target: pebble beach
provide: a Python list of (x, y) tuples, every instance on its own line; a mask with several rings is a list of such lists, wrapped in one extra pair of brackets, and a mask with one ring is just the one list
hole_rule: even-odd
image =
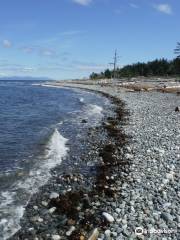
[(174, 109), (180, 105), (180, 98), (176, 94), (151, 91), (147, 92), (142, 91), (138, 92), (124, 91), (124, 89), (117, 89), (112, 86), (88, 85), (69, 83), (51, 83), (50, 87), (68, 87), (97, 92), (105, 96), (111, 101), (113, 114), (107, 115), (99, 127), (89, 129), (85, 142), (87, 149), (79, 155), (74, 153), (73, 157), (88, 166), (88, 172), (82, 173), (80, 165), (70, 172), (59, 173), (58, 168), (54, 169), (54, 176), (48, 185), (44, 186), (37, 195), (33, 196), (27, 207), (25, 215), (21, 222), (22, 228), (10, 240), (25, 239), (41, 240), (46, 239), (58, 240), (62, 239), (81, 240), (103, 240), (144, 239), (163, 240), (178, 239), (180, 227), (180, 184), (179, 180), (180, 168), (180, 112)]

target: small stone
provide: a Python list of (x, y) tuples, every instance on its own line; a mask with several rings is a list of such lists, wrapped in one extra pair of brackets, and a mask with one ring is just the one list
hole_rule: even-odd
[(109, 239), (111, 235), (111, 231), (110, 230), (106, 230), (105, 233), (106, 238)]
[(85, 240), (85, 238), (82, 234), (82, 236), (80, 236), (80, 240)]
[(168, 213), (163, 212), (162, 214), (161, 212), (161, 218), (163, 218), (166, 222), (170, 222), (173, 221), (173, 217)]
[(115, 220), (117, 221), (115, 222), (119, 223), (123, 220), (120, 218), (119, 218)]
[(180, 110), (180, 108), (178, 106), (175, 108), (175, 112), (179, 112)]
[(162, 180), (163, 184), (166, 184), (170, 181), (168, 179), (164, 179)]
[(84, 119), (80, 122), (85, 123), (87, 123), (87, 121), (88, 120)]
[(112, 223), (113, 221), (114, 223), (114, 219), (113, 216), (108, 213), (104, 212), (102, 213), (104, 214), (102, 214), (108, 222)]
[(56, 211), (56, 207), (53, 207), (49, 209), (49, 213), (51, 214), (55, 212)]
[(35, 210), (38, 210), (38, 206), (33, 206), (34, 211)]
[(127, 224), (127, 220), (125, 219), (123, 219), (122, 222), (122, 224), (126, 225)]
[(91, 235), (88, 239), (89, 240), (97, 240), (99, 235), (99, 232), (97, 228), (95, 229), (94, 229)]
[(76, 221), (72, 219), (69, 219), (67, 223), (69, 225), (75, 225)]
[(59, 194), (55, 192), (53, 192), (51, 193), (49, 198), (51, 199), (55, 199), (59, 197)]
[(60, 240), (62, 238), (58, 235), (52, 235), (52, 240)]
[(125, 158), (131, 160), (135, 157), (131, 154), (125, 154)]
[(45, 207), (49, 206), (48, 205), (48, 202), (44, 201), (42, 201), (41, 204)]
[(176, 216), (176, 219), (179, 224), (180, 222), (180, 216)]
[(43, 222), (43, 219), (39, 217), (37, 220), (39, 222)]
[(131, 148), (128, 146), (127, 145), (126, 150), (130, 153), (131, 152)]
[(113, 237), (117, 237), (118, 233), (117, 235), (117, 232), (112, 232)]
[(171, 205), (171, 203), (167, 202), (168, 203), (164, 203), (163, 206), (164, 210), (166, 208), (169, 208)]
[(75, 231), (76, 228), (73, 226), (66, 232), (66, 236), (72, 236), (70, 235), (74, 232), (72, 231)]
[(116, 208), (115, 210), (118, 214), (119, 212), (120, 214), (121, 210), (120, 208)]

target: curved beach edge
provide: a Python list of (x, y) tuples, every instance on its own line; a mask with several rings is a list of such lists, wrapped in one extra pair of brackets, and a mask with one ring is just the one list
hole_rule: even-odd
[[(128, 92), (123, 88), (120, 89), (113, 86), (93, 85), (59, 82), (54, 83), (49, 83), (42, 85), (48, 87), (68, 87), (97, 92), (106, 96), (111, 100), (115, 107), (115, 114), (104, 121), (99, 129), (91, 129), (89, 134), (90, 138), (91, 146), (99, 146), (90, 152), (98, 162), (93, 177), (89, 179), (88, 183), (90, 188), (83, 187), (87, 181), (82, 175), (77, 175), (59, 176), (61, 185), (71, 185), (71, 191), (67, 191), (63, 194), (58, 193), (47, 200), (47, 193), (45, 202), (41, 199), (35, 216), (30, 223), (13, 237), (13, 239), (22, 239), (30, 234), (33, 238), (41, 239), (69, 239), (73, 240), (78, 239), (141, 239), (153, 237), (157, 239), (162, 239), (162, 236), (167, 238), (177, 239), (178, 235), (179, 213), (179, 203), (178, 199), (180, 195), (179, 189), (178, 172), (179, 167), (178, 162), (179, 156), (179, 112), (173, 111), (179, 104), (179, 97), (174, 94), (165, 94), (158, 92)], [(96, 137), (104, 131), (107, 136), (106, 140)], [(79, 187), (74, 187), (74, 183), (79, 181)], [(31, 209), (35, 207), (32, 202)], [(47, 216), (41, 213), (46, 212)], [(94, 161), (91, 158), (87, 160)]]

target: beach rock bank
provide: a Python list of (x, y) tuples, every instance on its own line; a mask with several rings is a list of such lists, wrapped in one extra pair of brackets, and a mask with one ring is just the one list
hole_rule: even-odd
[[(179, 97), (171, 94), (153, 93), (147, 92), (134, 93), (120, 91), (116, 91), (113, 87), (87, 86), (80, 87), (98, 91), (102, 91), (115, 97), (120, 98), (127, 104), (126, 107), (130, 112), (129, 122), (126, 125), (128, 115), (121, 115), (121, 111), (125, 110), (125, 106), (118, 108), (119, 104), (117, 99), (117, 108), (115, 108), (115, 116), (107, 118), (104, 122), (102, 128), (96, 129), (90, 136), (96, 135), (90, 143), (99, 147), (94, 151), (90, 152), (88, 161), (95, 161), (97, 164), (94, 173), (95, 178), (88, 178), (74, 175), (66, 179), (64, 175), (60, 177), (61, 181), (57, 183), (64, 188), (50, 187), (43, 200), (41, 196), (38, 203), (44, 202), (36, 207), (31, 206), (36, 217), (12, 239), (43, 239), (98, 239), (106, 240), (110, 239), (114, 240), (129, 239), (178, 239), (178, 233), (180, 225), (180, 206), (179, 202), (180, 192), (179, 174), (180, 166), (180, 149), (179, 145), (180, 139), (180, 130), (179, 112), (174, 111), (175, 107), (179, 105)], [(107, 138), (100, 141), (95, 141), (96, 137), (102, 130), (106, 132)], [(54, 189), (57, 193), (56, 198), (49, 199), (50, 194)], [(68, 215), (67, 208), (72, 210)], [(63, 202), (58, 210), (58, 204)], [(67, 189), (64, 193), (62, 189)], [(66, 205), (66, 209), (62, 210)], [(79, 184), (73, 184), (79, 182)]]

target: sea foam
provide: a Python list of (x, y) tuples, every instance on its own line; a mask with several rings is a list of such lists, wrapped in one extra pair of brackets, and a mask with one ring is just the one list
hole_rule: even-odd
[[(50, 138), (48, 142), (46, 147), (45, 154), (40, 162), (38, 159), (37, 163), (34, 167), (24, 179), (17, 182), (11, 191), (2, 192), (0, 198), (1, 201), (0, 206), (0, 211), (2, 208), (4, 214), (0, 222), (0, 239), (5, 240), (12, 236), (15, 232), (19, 230), (20, 228), (19, 222), (23, 215), (26, 206), (32, 194), (36, 193), (41, 186), (47, 183), (47, 182), (51, 176), (50, 171), (52, 169), (61, 163), (63, 158), (66, 156), (68, 149), (66, 146), (68, 140), (61, 135), (57, 129), (55, 129)], [(4, 210), (7, 208), (7, 211)]]

